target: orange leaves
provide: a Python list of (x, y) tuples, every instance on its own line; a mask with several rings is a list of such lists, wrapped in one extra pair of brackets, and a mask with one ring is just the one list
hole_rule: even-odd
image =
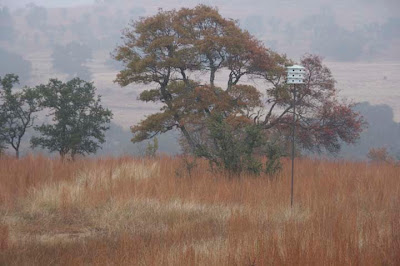
[(382, 147), (378, 148), (372, 148), (368, 151), (367, 158), (373, 162), (380, 162), (378, 163), (387, 162), (393, 162), (394, 160), (389, 153), (386, 147)]
[(225, 91), (218, 87), (202, 86), (197, 86), (191, 91), (182, 95), (179, 99), (174, 100), (174, 106), (178, 106), (186, 109), (195, 110), (198, 112), (202, 112), (205, 110), (211, 112), (215, 111), (228, 113), (240, 113), (244, 110), (248, 110), (254, 108), (262, 106), (261, 99), (261, 94), (255, 87), (247, 85), (236, 85), (229, 90)]
[(262, 96), (260, 92), (253, 86), (247, 85), (234, 85), (228, 92), (228, 93), (233, 99), (237, 105), (237, 107), (248, 108), (262, 107), (261, 97)]
[(176, 126), (176, 124), (170, 112), (165, 111), (160, 113), (156, 113), (148, 116), (147, 118), (143, 120), (137, 125), (131, 127), (131, 130), (134, 135), (131, 142), (139, 142), (152, 137), (153, 135), (166, 132)]
[(239, 115), (232, 115), (226, 118), (226, 122), (234, 129), (244, 128), (245, 127), (253, 124), (253, 120), (252, 120), (245, 116)]
[(200, 86), (195, 88), (194, 95), (196, 99), (196, 106), (198, 109), (213, 108), (218, 108), (218, 106), (224, 105), (224, 98), (225, 98), (222, 92), (218, 93), (218, 90), (208, 86)]
[(335, 81), (333, 77), (329, 68), (322, 64), (322, 59), (320, 56), (307, 54), (301, 59), (301, 63), (306, 69), (306, 76), (307, 88), (312, 89), (311, 93), (313, 93), (317, 96), (322, 96), (322, 94), (326, 94), (326, 96), (331, 97), (335, 95), (336, 91), (335, 85)]

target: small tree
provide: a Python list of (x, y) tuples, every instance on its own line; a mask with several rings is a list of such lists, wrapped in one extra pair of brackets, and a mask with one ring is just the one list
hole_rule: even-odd
[(392, 158), (387, 150), (387, 148), (383, 147), (379, 148), (371, 148), (368, 153), (367, 156), (367, 158), (373, 162), (388, 162), (393, 161), (393, 158)]
[(64, 83), (56, 79), (51, 79), (47, 85), (42, 85), (38, 86), (41, 97), (41, 106), (50, 109), (53, 124), (44, 124), (34, 128), (43, 135), (39, 137), (33, 137), (31, 141), (33, 147), (39, 146), (48, 149), (52, 152), (57, 151), (63, 159), (68, 153), (73, 160), (76, 154), (86, 155), (85, 154), (95, 153), (100, 146), (100, 144), (105, 142), (104, 132), (110, 127), (108, 125), (112, 117), (112, 112), (101, 105), (101, 100), (100, 96), (95, 97), (95, 88), (92, 83), (76, 78)]
[[(13, 74), (8, 74), (3, 78), (0, 77), (0, 123), (1, 124), (0, 135), (3, 144), (10, 145), (15, 151), (16, 158), (19, 158), (19, 150), (22, 139), (29, 127), (32, 127), (35, 119), (34, 113), (39, 111), (38, 96), (37, 90), (33, 88), (25, 88), (18, 92), (13, 92), (13, 88), (15, 84), (18, 84), (18, 76)], [(5, 147), (3, 145), (0, 149)]]
[(266, 155), (267, 158), (265, 171), (268, 175), (272, 176), (274, 175), (282, 169), (282, 165), (280, 160), (281, 158), (284, 154), (282, 150), (283, 150), (277, 143), (273, 143), (273, 144), (267, 146)]
[(145, 152), (146, 157), (155, 157), (158, 149), (159, 148), (157, 136), (153, 138), (153, 143), (150, 142), (150, 140), (147, 144)]
[(224, 169), (229, 172), (229, 176), (238, 175), (243, 171), (255, 174), (259, 174), (262, 170), (262, 164), (257, 155), (266, 147), (267, 143), (266, 139), (263, 133), (262, 128), (257, 125), (252, 124), (245, 120), (241, 119), (225, 119), (223, 114), (216, 114), (207, 119), (207, 135), (202, 137), (204, 142), (204, 149), (198, 149), (195, 155), (208, 159), (212, 166), (216, 166), (219, 169)]

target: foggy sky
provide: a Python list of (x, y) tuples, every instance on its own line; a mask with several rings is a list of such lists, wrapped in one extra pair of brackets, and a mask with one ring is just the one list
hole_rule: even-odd
[(0, 0), (0, 5), (8, 6), (10, 8), (20, 8), (25, 6), (28, 4), (32, 3), (39, 6), (42, 6), (50, 8), (55, 7), (70, 7), (89, 4), (93, 4), (95, 0), (16, 0), (18, 1), (12, 0)]
[[(150, 1), (153, 4), (155, 4), (159, 7), (169, 7), (171, 2), (178, 5), (196, 4), (201, 3), (222, 7), (231, 3), (235, 6), (240, 6), (244, 7), (249, 6), (257, 6), (263, 9), (259, 10), (268, 13), (268, 9), (287, 4), (298, 4), (300, 12), (304, 14), (306, 7), (318, 6), (347, 7), (349, 13), (355, 11), (355, 12), (369, 9), (374, 12), (378, 12), (384, 15), (395, 15), (399, 13), (400, 9), (400, 1), (396, 0), (305, 0), (301, 1), (295, 0), (267, 1), (263, 0), (249, 0), (245, 1), (239, 0), (220, 0), (206, 1), (208, 0), (198, 1), (188, 0), (186, 1), (179, 0), (175, 1)], [(49, 7), (70, 7), (104, 2), (117, 5), (125, 0), (16, 0), (0, 0), (0, 6), (6, 6), (13, 8), (23, 7), (30, 3), (40, 6)], [(136, 0), (137, 1), (130, 1), (141, 5), (149, 1)]]

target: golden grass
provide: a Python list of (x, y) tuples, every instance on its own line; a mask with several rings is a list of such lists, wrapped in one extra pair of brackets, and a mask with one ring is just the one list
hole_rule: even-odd
[(350, 162), (336, 162), (301, 159), (296, 162), (295, 205), (290, 207), (289, 162), (284, 161), (284, 169), (276, 178), (243, 176), (239, 178), (229, 179), (223, 174), (208, 172), (207, 163), (201, 161), (190, 177), (184, 172), (181, 158), (164, 157), (148, 160), (129, 158), (84, 159), (73, 162), (65, 162), (55, 159), (31, 156), (18, 160), (7, 158), (0, 159), (0, 265), (236, 265), (400, 265), (400, 167), (393, 164), (373, 164)]

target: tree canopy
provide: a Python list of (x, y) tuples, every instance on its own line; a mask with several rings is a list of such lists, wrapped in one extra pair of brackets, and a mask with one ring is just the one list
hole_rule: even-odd
[(48, 84), (38, 86), (38, 90), (41, 96), (41, 106), (50, 110), (50, 115), (52, 118), (52, 123), (35, 127), (35, 129), (41, 133), (41, 136), (33, 137), (31, 141), (33, 147), (39, 146), (47, 149), (51, 152), (57, 151), (63, 159), (66, 155), (70, 155), (73, 159), (76, 155), (83, 155), (96, 152), (100, 146), (105, 140), (104, 132), (109, 128), (108, 125), (112, 117), (111, 111), (101, 105), (101, 98), (95, 95), (95, 88), (92, 83), (76, 78), (64, 83), (56, 79), (51, 79)]
[[(285, 67), (294, 63), (286, 57), (267, 48), (247, 31), (242, 30), (234, 20), (223, 18), (215, 8), (203, 5), (192, 8), (183, 8), (179, 10), (165, 11), (161, 10), (156, 15), (144, 18), (132, 23), (123, 33), (124, 44), (116, 48), (114, 55), (115, 59), (123, 63), (124, 69), (118, 73), (116, 80), (122, 87), (132, 83), (153, 85), (153, 88), (143, 90), (139, 97), (141, 101), (163, 103), (160, 112), (150, 115), (132, 128), (134, 142), (138, 142), (175, 128), (180, 130), (192, 152), (212, 160), (218, 157), (218, 146), (208, 122), (211, 117), (222, 116), (224, 122), (228, 123), (234, 135), (241, 136), (244, 128), (255, 125), (268, 137), (289, 135), (293, 102), (293, 87), (286, 85), (286, 71)], [(339, 151), (342, 141), (352, 143), (357, 139), (362, 129), (364, 122), (361, 116), (352, 110), (352, 104), (338, 101), (334, 78), (329, 69), (324, 66), (320, 57), (313, 55), (305, 55), (300, 62), (306, 69), (306, 84), (297, 86), (296, 111), (297, 138), (302, 147), (309, 150), (319, 151), (323, 149), (333, 152)], [(267, 89), (263, 94), (251, 80), (266, 84)], [(224, 84), (215, 81), (218, 74), (225, 75)]]

